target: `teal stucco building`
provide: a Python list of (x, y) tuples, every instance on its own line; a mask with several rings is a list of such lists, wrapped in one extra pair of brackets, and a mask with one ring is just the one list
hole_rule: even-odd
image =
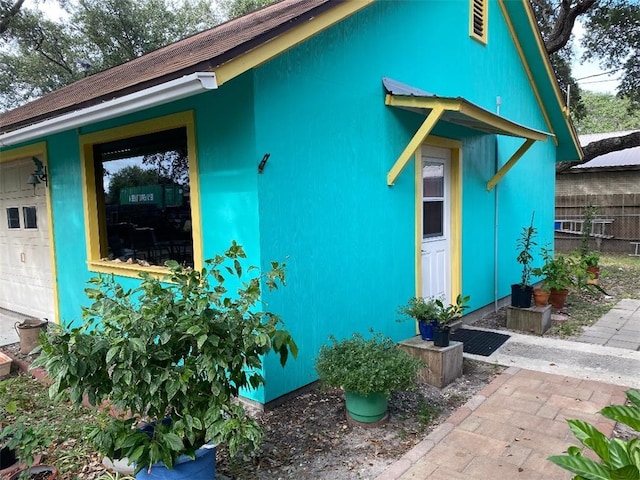
[[(553, 242), (555, 163), (580, 159), (581, 151), (527, 0), (469, 0), (372, 1), (285, 0), (106, 71), (93, 75), (0, 116), (0, 213), (7, 216), (0, 224), (0, 307), (65, 322), (79, 322), (86, 281), (100, 271), (115, 274), (125, 285), (134, 286), (141, 270), (162, 274), (164, 260), (172, 258), (197, 267), (235, 240), (245, 248), (252, 263), (267, 268), (271, 260), (287, 260), (287, 287), (263, 297), (270, 310), (279, 313), (300, 347), (300, 356), (283, 370), (274, 357), (265, 363), (266, 388), (248, 395), (263, 404), (316, 380), (312, 361), (330, 334), (341, 337), (373, 328), (399, 340), (416, 334), (412, 322), (397, 322), (396, 308), (414, 295), (454, 297), (459, 293), (471, 296), (471, 312), (510, 295), (510, 285), (520, 279), (514, 244), (523, 226), (528, 225), (534, 210), (539, 244)], [(37, 186), (26, 183), (35, 167), (34, 157), (43, 163)], [(132, 185), (122, 179), (152, 175)]]

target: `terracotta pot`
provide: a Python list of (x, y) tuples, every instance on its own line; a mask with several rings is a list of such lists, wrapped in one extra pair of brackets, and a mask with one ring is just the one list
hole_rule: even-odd
[(546, 291), (540, 288), (534, 288), (533, 291), (533, 296), (536, 306), (545, 306), (548, 304), (550, 293), (549, 291)]
[(564, 307), (568, 292), (567, 288), (562, 290), (551, 290), (550, 292), (549, 301), (553, 307), (553, 308), (557, 309), (561, 309)]
[(599, 277), (600, 267), (596, 266), (591, 266), (586, 268), (587, 273), (588, 275), (587, 280), (587, 284), (598, 284), (599, 282)]

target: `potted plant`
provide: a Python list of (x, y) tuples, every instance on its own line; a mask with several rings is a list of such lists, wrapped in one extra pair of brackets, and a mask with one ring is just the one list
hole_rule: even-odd
[(532, 274), (543, 277), (542, 284), (542, 288), (550, 292), (549, 300), (553, 307), (557, 309), (563, 308), (570, 287), (576, 284), (577, 279), (580, 275), (580, 265), (575, 259), (569, 256), (560, 255), (554, 256), (552, 251), (548, 248), (541, 248), (544, 262), (543, 266), (534, 268)]
[(436, 318), (438, 311), (438, 307), (434, 298), (426, 299), (422, 297), (413, 297), (404, 305), (398, 308), (398, 314), (409, 316), (418, 322), (419, 331), (422, 339), (428, 341), (433, 340), (433, 329), (437, 322)]
[(586, 280), (588, 284), (597, 284), (599, 280), (600, 268), (599, 266), (600, 252), (596, 251), (589, 251), (581, 256), (581, 260), (584, 265), (584, 269), (586, 272), (587, 278)]
[(537, 233), (536, 229), (533, 225), (535, 212), (533, 212), (530, 225), (527, 227), (523, 227), (521, 234), (517, 242), (517, 248), (518, 254), (516, 258), (517, 262), (522, 265), (522, 270), (520, 282), (511, 285), (511, 306), (521, 308), (530, 308), (533, 288), (530, 284), (530, 279), (532, 271), (532, 262), (534, 258), (531, 250), (537, 245), (534, 239)]
[(390, 339), (379, 333), (373, 334), (369, 340), (357, 332), (350, 337), (339, 341), (334, 337), (330, 336), (331, 345), (323, 345), (320, 349), (315, 366), (319, 378), (324, 386), (344, 389), (347, 415), (347, 419), (357, 423), (369, 424), (386, 420), (388, 416), (388, 400), (392, 392), (414, 388), (417, 382), (417, 374), (424, 364), (403, 350)]
[(13, 468), (4, 470), (2, 478), (12, 480), (23, 479), (28, 480), (32, 478), (40, 480), (52, 480), (58, 477), (59, 472), (56, 466), (40, 464), (40, 458), (52, 441), (49, 431), (43, 424), (35, 426), (28, 424), (27, 420), (21, 417), (13, 423), (7, 425), (0, 432), (0, 445), (15, 456), (16, 461)]
[[(296, 355), (297, 347), (289, 333), (282, 329), (280, 317), (258, 309), (262, 287), (275, 288), (284, 281), (284, 266), (272, 261), (271, 271), (259, 274), (254, 267), (244, 268), (245, 251), (234, 242), (225, 254), (206, 261), (203, 270), (184, 268), (173, 261), (165, 263), (170, 270), (165, 283), (144, 272), (140, 286), (132, 290), (126, 289), (109, 276), (94, 277), (85, 291), (92, 303), (82, 310), (82, 326), (55, 328), (41, 343), (41, 353), (34, 365), (44, 366), (53, 382), (50, 392), (55, 398), (69, 398), (77, 405), (85, 399), (93, 406), (109, 405), (116, 413), (92, 428), (89, 437), (100, 452), (110, 458), (127, 458), (135, 467), (137, 478), (147, 478), (149, 473), (167, 478), (211, 479), (215, 474), (215, 445), (225, 442), (231, 455), (244, 448), (255, 448), (261, 437), (261, 431), (256, 421), (246, 414), (242, 405), (236, 400), (242, 389), (257, 388), (266, 382), (260, 372), (263, 356), (272, 351), (277, 352), (284, 367), (289, 354)], [(206, 462), (206, 467), (198, 467), (198, 462)]]
[(450, 333), (451, 328), (449, 324), (461, 317), (464, 311), (469, 307), (465, 304), (470, 300), (470, 296), (463, 296), (459, 293), (454, 304), (445, 305), (441, 298), (435, 301), (438, 308), (436, 318), (437, 324), (434, 328), (434, 346), (442, 347), (446, 347), (449, 345)]

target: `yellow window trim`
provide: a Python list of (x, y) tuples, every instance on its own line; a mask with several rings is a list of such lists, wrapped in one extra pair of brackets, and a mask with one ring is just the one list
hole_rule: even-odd
[(160, 277), (169, 272), (167, 268), (158, 266), (144, 267), (137, 265), (101, 260), (100, 244), (104, 245), (106, 241), (104, 228), (100, 229), (102, 209), (98, 209), (98, 199), (95, 181), (95, 170), (93, 152), (93, 145), (181, 127), (185, 127), (187, 132), (187, 146), (188, 154), (194, 263), (194, 269), (201, 269), (203, 264), (202, 256), (201, 205), (197, 158), (194, 115), (193, 111), (188, 111), (100, 131), (80, 136), (80, 148), (83, 188), (83, 193), (86, 233), (87, 264), (90, 271), (113, 274), (129, 277), (136, 277), (143, 271)]
[[(469, 33), (470, 37), (484, 45), (488, 44), (488, 0), (469, 0), (470, 19), (469, 24)], [(475, 30), (475, 20), (479, 16), (482, 24), (482, 33), (480, 36)]]
[(301, 43), (371, 4), (375, 0), (354, 0), (342, 2), (302, 24), (290, 30), (262, 45), (214, 69), (219, 86), (243, 73), (268, 61), (285, 51)]
[[(45, 196), (47, 215), (47, 219), (49, 228), (48, 239), (52, 276), (54, 315), (54, 322), (59, 324), (59, 318), (58, 285), (56, 280), (58, 276), (57, 271), (56, 254), (54, 240), (54, 231), (53, 218), (51, 204), (51, 175), (49, 170)], [(25, 146), (1, 151), (0, 154), (0, 163), (16, 160), (27, 157), (39, 157), (44, 166), (48, 167), (47, 142), (39, 142)]]
[[(455, 140), (429, 135), (421, 145), (445, 148), (451, 150), (450, 179), (450, 201), (451, 209), (450, 213), (451, 231), (450, 237), (451, 257), (451, 290), (452, 298), (456, 298), (461, 291), (462, 286), (461, 279), (461, 239), (462, 217), (462, 142)], [(415, 247), (416, 254), (415, 265), (416, 297), (422, 296), (422, 260), (421, 256), (422, 244), (422, 167), (421, 148), (417, 148), (414, 156), (415, 208)]]
[[(454, 111), (459, 121), (460, 116), (481, 130), (487, 130), (492, 133), (518, 137), (534, 141), (545, 141), (550, 134), (528, 128), (510, 121), (481, 108), (461, 98), (420, 97), (412, 96), (398, 96), (387, 93), (385, 101), (386, 105), (399, 107), (423, 113), (429, 111), (426, 118), (416, 133), (411, 139), (390, 170), (387, 176), (387, 185), (392, 186), (415, 153), (428, 136), (439, 120), (456, 121), (454, 118), (448, 119), (447, 114)], [(490, 190), (500, 180), (530, 146), (529, 144), (523, 152), (518, 151), (511, 157), (509, 165), (505, 165), (502, 170), (491, 179), (492, 184)]]

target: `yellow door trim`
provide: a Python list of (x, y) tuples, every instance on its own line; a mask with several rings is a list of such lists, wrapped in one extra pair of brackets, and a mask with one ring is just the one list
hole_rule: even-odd
[(450, 252), (451, 262), (450, 268), (451, 280), (451, 294), (454, 299), (461, 293), (462, 283), (461, 257), (462, 206), (462, 143), (458, 141), (436, 136), (428, 136), (416, 151), (414, 156), (415, 212), (415, 249), (416, 253), (415, 262), (415, 293), (416, 297), (422, 296), (422, 146), (432, 146), (450, 149), (451, 154), (450, 167)]

